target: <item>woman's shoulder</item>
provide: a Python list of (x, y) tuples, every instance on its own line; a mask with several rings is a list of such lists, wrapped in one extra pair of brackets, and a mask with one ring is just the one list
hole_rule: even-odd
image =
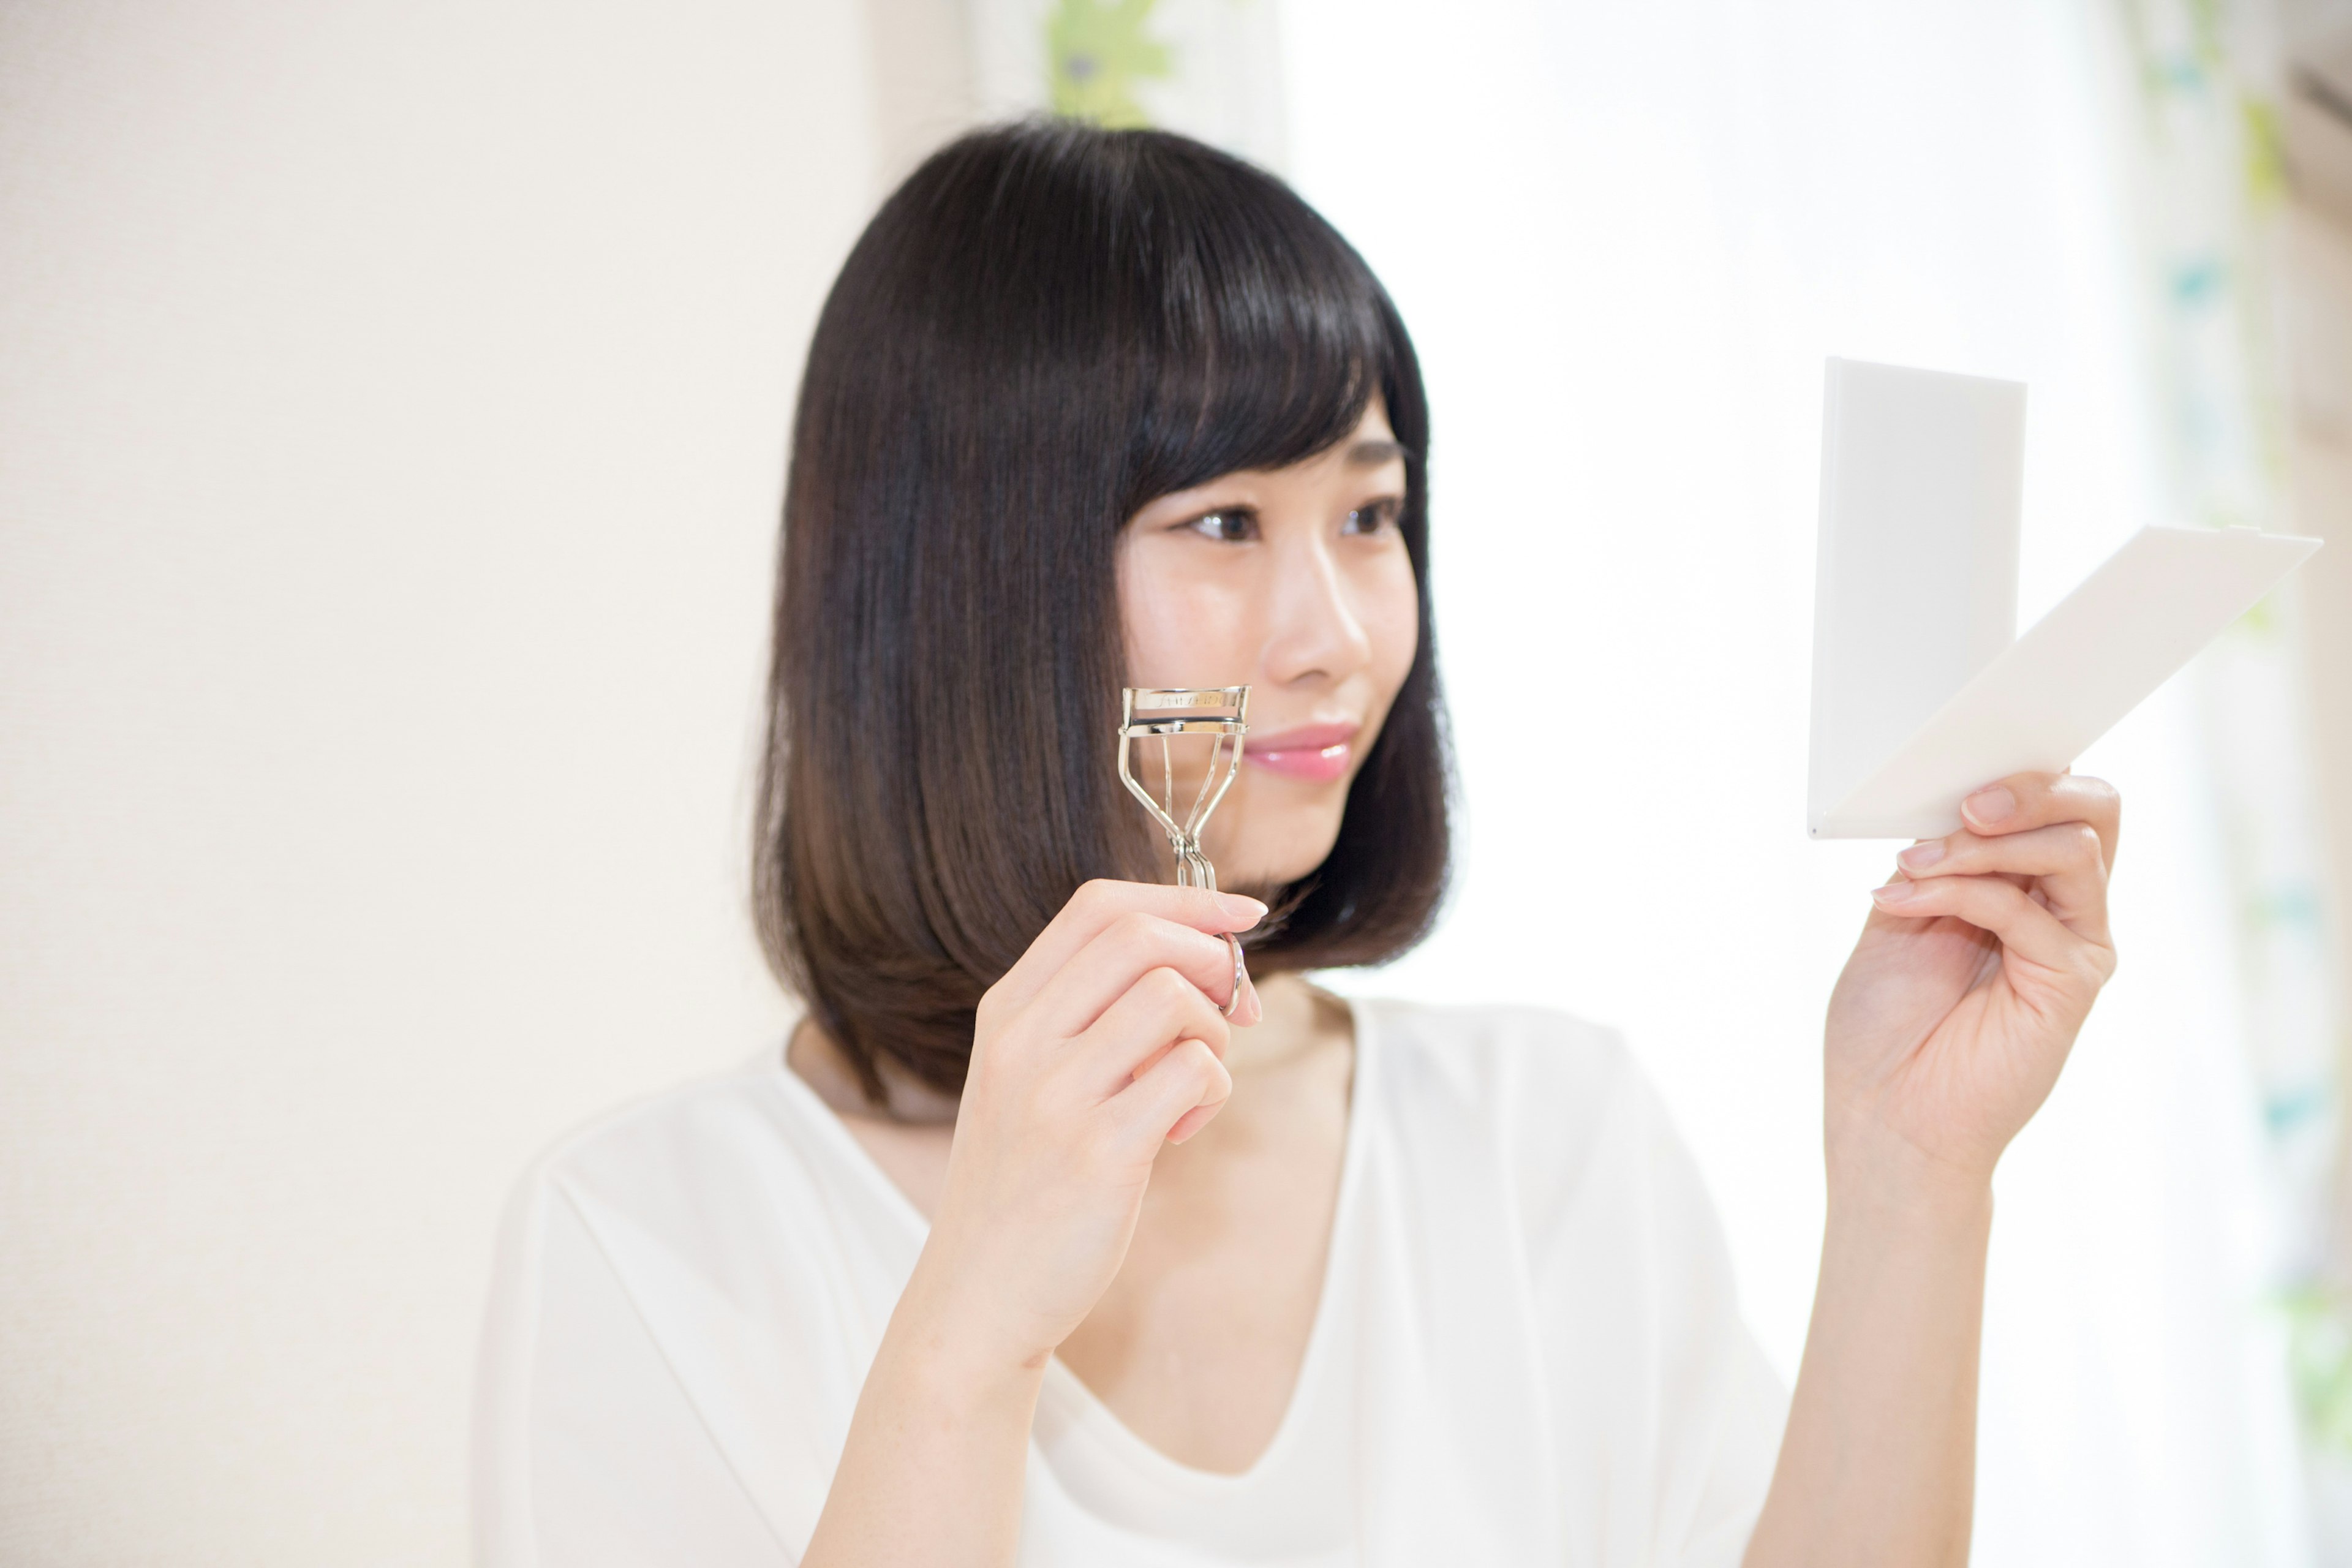
[(775, 1077), (782, 1072), (781, 1046), (769, 1045), (746, 1059), (659, 1089), (638, 1093), (580, 1120), (542, 1146), (524, 1171), (524, 1184), (598, 1184), (603, 1177), (730, 1147), (745, 1132), (774, 1133), (777, 1120), (772, 1100)]
[(551, 1140), (527, 1163), (509, 1192), (503, 1229), (509, 1233), (541, 1226), (551, 1205), (574, 1211), (595, 1231), (627, 1234), (656, 1242), (670, 1255), (738, 1249), (746, 1242), (770, 1246), (779, 1226), (803, 1228), (806, 1216), (827, 1205), (837, 1158), (823, 1146), (821, 1131), (792, 1100), (780, 1042), (735, 1065), (630, 1099), (593, 1115)]
[(560, 1295), (591, 1274), (623, 1292), (661, 1342), (717, 1331), (703, 1321), (714, 1307), (772, 1325), (854, 1310), (910, 1268), (922, 1241), (922, 1220), (878, 1173), (859, 1164), (854, 1138), (784, 1066), (781, 1041), (749, 1061), (619, 1105), (552, 1141), (525, 1169), (508, 1197), (494, 1263), (494, 1295), (526, 1318), (536, 1311), (554, 1247), (568, 1247)]
[(1457, 1157), (1499, 1161), (1533, 1221), (1577, 1203), (1584, 1193), (1602, 1188), (1612, 1205), (1631, 1194), (1688, 1186), (1696, 1173), (1657, 1091), (1619, 1030), (1559, 1008), (1524, 1005), (1445, 1005), (1372, 998), (1354, 1004), (1373, 1042), (1381, 1114), (1419, 1148), (1455, 1150)]
[(1423, 1111), (1506, 1118), (1531, 1110), (1549, 1116), (1570, 1105), (1601, 1106), (1624, 1091), (1640, 1075), (1619, 1030), (1560, 1008), (1517, 1004), (1439, 1004), (1388, 998), (1359, 998), (1351, 1005), (1371, 1037), (1391, 1095)]
[(547, 1496), (584, 1517), (646, 1505), (646, 1486), (693, 1516), (694, 1530), (768, 1541), (782, 1521), (803, 1538), (815, 1518), (869, 1352), (920, 1238), (850, 1181), (787, 1073), (781, 1041), (738, 1066), (626, 1101), (580, 1124), (543, 1147), (514, 1184), (500, 1227), (476, 1368), (475, 1463), (484, 1539), (523, 1540), (516, 1560), (537, 1560), (528, 1542)]

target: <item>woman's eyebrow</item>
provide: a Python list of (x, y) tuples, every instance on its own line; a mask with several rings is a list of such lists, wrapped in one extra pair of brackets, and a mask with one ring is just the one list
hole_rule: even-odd
[(1404, 458), (1407, 450), (1397, 440), (1368, 439), (1355, 444), (1347, 451), (1346, 461), (1350, 466), (1376, 466)]

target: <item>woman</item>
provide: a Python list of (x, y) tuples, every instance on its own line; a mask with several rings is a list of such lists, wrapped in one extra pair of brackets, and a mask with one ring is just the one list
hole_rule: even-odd
[[(1444, 884), (1446, 762), (1429, 617), (1425, 405), (1412, 348), (1387, 297), (1349, 246), (1276, 180), (1179, 137), (1038, 123), (976, 133), (934, 155), (884, 206), (845, 264), (817, 328), (797, 406), (754, 879), (761, 934), (806, 1016), (740, 1071), (616, 1113), (543, 1157), (510, 1211), (486, 1347), (476, 1459), (481, 1552), (488, 1562), (762, 1563), (1944, 1563), (1967, 1554), (1979, 1311), (1995, 1159), (2044, 1098), (2113, 960), (2104, 906), (2118, 803), (2096, 780), (2021, 774), (1972, 796), (1964, 830), (1905, 850), (1829, 1004), (1826, 1063), (1829, 1220), (1812, 1329), (1792, 1397), (1784, 1395), (1738, 1316), (1724, 1247), (1691, 1163), (1615, 1036), (1558, 1012), (1342, 1003), (1301, 971), (1392, 957), (1425, 931)], [(1231, 893), (1180, 889), (1109, 764), (1120, 685), (1251, 685), (1249, 758), (1208, 843)], [(1699, 887), (1694, 913), (1753, 915), (1770, 890)], [(1225, 935), (1245, 942), (1254, 980), (1236, 981)]]

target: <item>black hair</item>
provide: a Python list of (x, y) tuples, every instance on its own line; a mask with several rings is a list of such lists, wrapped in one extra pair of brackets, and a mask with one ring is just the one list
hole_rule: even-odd
[(1399, 523), (1419, 584), (1420, 629), (1415, 660), (1351, 786), (1335, 847), (1249, 944), (1257, 972), (1382, 962), (1425, 934), (1447, 884), (1450, 768), (1429, 613), (1425, 399), (1413, 348), (1391, 301), (1355, 249), (1287, 186), (1262, 170), (1177, 134), (1034, 120), (971, 133), (934, 153), (886, 201), (848, 257), (820, 315), (800, 388), (784, 512), (754, 851), (754, 914), (768, 959), (881, 1100), (880, 1060), (949, 1091), (961, 1085), (977, 1002), (1085, 879), (1155, 878), (1150, 839), (1108, 764), (1124, 671), (1114, 553), (1125, 522), (1148, 501), (1230, 471), (1281, 467), (1326, 450), (1350, 434), (1376, 394), (1406, 455), (1407, 491)]

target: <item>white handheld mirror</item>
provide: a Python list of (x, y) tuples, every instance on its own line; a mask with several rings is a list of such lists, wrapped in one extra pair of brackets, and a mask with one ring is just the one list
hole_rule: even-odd
[(2013, 634), (2025, 386), (2014, 383), (1832, 359), (1826, 365), (1807, 829), (1814, 838), (1937, 837), (1960, 826), (1959, 803), (1970, 791), (2013, 773), (2063, 769), (2319, 547), (2320, 540), (2236, 530), (2144, 527), (2021, 638)]

